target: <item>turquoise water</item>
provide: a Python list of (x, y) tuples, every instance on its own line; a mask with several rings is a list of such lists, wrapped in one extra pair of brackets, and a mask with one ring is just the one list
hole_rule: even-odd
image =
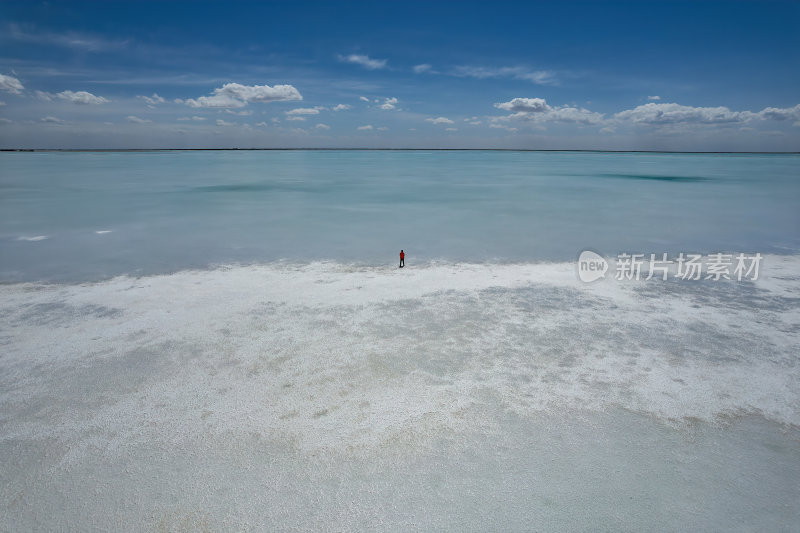
[(0, 153), (0, 281), (101, 279), (121, 274), (151, 274), (230, 263), (333, 260), (369, 265), (393, 264), (400, 249), (405, 249), (412, 264), (434, 260), (484, 262), (573, 260), (582, 249), (591, 248), (612, 256), (622, 251), (659, 252), (735, 252), (796, 253), (800, 247), (800, 155), (737, 155), (560, 153), (469, 151), (220, 151), (214, 152), (76, 153)]
[[(1, 153), (0, 174), (0, 531), (19, 531), (795, 531), (800, 520), (800, 160), (799, 156), (482, 152), (277, 151), (270, 152)], [(611, 275), (586, 284), (576, 274), (576, 256), (587, 247), (612, 259), (619, 252), (759, 252), (764, 257), (757, 280), (617, 280)], [(399, 249), (407, 251), (406, 269), (396, 264)]]

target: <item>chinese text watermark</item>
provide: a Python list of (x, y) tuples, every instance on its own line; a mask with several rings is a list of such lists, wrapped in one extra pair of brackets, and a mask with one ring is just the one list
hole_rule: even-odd
[[(620, 253), (615, 259), (614, 278), (618, 280), (646, 280), (659, 279), (665, 281), (671, 277), (682, 280), (734, 280), (738, 281), (747, 280), (754, 281), (758, 279), (760, 266), (763, 258), (760, 253), (751, 254), (717, 253), (706, 255), (680, 252), (677, 256), (669, 257), (667, 253), (655, 254)], [(604, 277), (610, 267), (607, 259), (592, 251), (586, 250), (580, 253), (577, 266), (579, 278), (585, 282), (591, 282)]]

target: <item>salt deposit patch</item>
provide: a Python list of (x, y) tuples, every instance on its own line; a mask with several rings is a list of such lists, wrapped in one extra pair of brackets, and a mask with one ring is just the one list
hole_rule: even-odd
[(80, 459), (85, 434), (103, 434), (108, 449), (138, 441), (193, 439), (204, 433), (252, 432), (305, 450), (374, 447), (399, 439), (428, 440), (438, 433), (493, 422), (486, 414), (498, 406), (520, 414), (569, 408), (607, 409), (620, 406), (674, 422), (694, 418), (711, 421), (737, 412), (756, 412), (781, 423), (800, 423), (797, 358), (798, 304), (788, 292), (795, 271), (783, 264), (779, 282), (767, 276), (749, 285), (669, 282), (625, 283), (609, 279), (589, 285), (579, 282), (572, 264), (434, 265), (421, 269), (379, 270), (332, 263), (238, 267), (80, 285), (11, 285), (0, 288), (6, 352), (2, 359), (6, 434), (35, 439), (54, 434), (77, 442), (69, 456)]

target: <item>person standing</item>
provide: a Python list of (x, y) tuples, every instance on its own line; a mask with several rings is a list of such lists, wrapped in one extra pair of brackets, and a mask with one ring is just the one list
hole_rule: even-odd
[(400, 256), (400, 263), (399, 267), (402, 268), (404, 267), (404, 261), (405, 255), (403, 250), (401, 249), (399, 256)]

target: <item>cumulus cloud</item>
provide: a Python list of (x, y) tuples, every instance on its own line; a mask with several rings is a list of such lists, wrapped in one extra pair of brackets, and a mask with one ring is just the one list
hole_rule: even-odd
[(445, 128), (446, 131), (458, 131), (458, 128), (452, 127), (448, 128)]
[(558, 122), (590, 125), (601, 124), (604, 120), (604, 114), (593, 112), (586, 109), (566, 106), (558, 107), (549, 106), (543, 98), (515, 98), (507, 102), (495, 103), (494, 106), (500, 109), (513, 112), (513, 114), (505, 116), (491, 118), (493, 122), (513, 120), (521, 120), (539, 122)]
[(759, 117), (763, 119), (776, 120), (780, 121), (785, 120), (796, 120), (800, 121), (800, 104), (790, 108), (777, 108), (769, 107), (764, 109), (758, 113)]
[(93, 105), (106, 103), (110, 101), (103, 97), (92, 95), (94, 94), (84, 91), (75, 92), (68, 90), (66, 90), (51, 96), (80, 105)]
[(365, 125), (357, 127), (358, 130), (368, 131), (373, 129), (373, 126), (371, 125)]
[(193, 116), (189, 117), (181, 117), (176, 120), (183, 121), (190, 121), (188, 120), (197, 121), (203, 121), (208, 120), (204, 117), (198, 116)]
[(387, 63), (387, 59), (373, 59), (366, 55), (351, 54), (346, 56), (340, 55), (337, 56), (339, 60), (343, 62), (357, 64), (371, 70), (380, 69), (385, 67)]
[(264, 121), (256, 123), (256, 126), (261, 127), (266, 127), (269, 125), (265, 122)]
[(153, 95), (148, 97), (149, 96), (137, 96), (138, 99), (144, 100), (147, 104), (153, 105), (162, 104), (166, 102), (164, 98), (160, 96), (156, 93), (153, 93)]
[(584, 108), (579, 108), (564, 106), (562, 107), (554, 108), (545, 114), (544, 118), (548, 121), (580, 124), (587, 125), (594, 125), (603, 123), (604, 119), (604, 115), (600, 113), (590, 111)]
[(339, 111), (352, 109), (351, 108), (351, 106), (346, 104), (338, 104), (332, 108), (334, 112), (335, 111)]
[(494, 103), (495, 107), (503, 110), (515, 112), (534, 113), (545, 112), (551, 109), (544, 99), (540, 98), (515, 98), (508, 102)]
[(214, 90), (212, 96), (202, 96), (196, 99), (188, 99), (184, 102), (191, 107), (230, 108), (243, 107), (251, 102), (295, 101), (302, 100), (302, 96), (297, 89), (290, 85), (277, 85), (273, 86), (263, 85), (248, 86), (235, 83), (228, 83)]
[(429, 64), (420, 64), (415, 66), (414, 65), (413, 70), (415, 73), (419, 74), (430, 71), (433, 67)]
[(305, 121), (306, 119), (305, 117), (301, 116), (290, 116), (286, 118), (286, 120), (291, 121)]
[(127, 120), (130, 122), (140, 124), (151, 123), (152, 121), (147, 119), (143, 119), (136, 116), (130, 115), (132, 116), (127, 116)]
[(390, 110), (395, 109), (397, 102), (398, 104), (398, 99), (394, 97), (390, 98), (385, 98), (384, 103), (379, 106), (381, 109), (386, 110)]
[(630, 110), (626, 110), (615, 114), (615, 118), (625, 121), (630, 121), (635, 124), (664, 125), (681, 123), (700, 124), (727, 124), (739, 122), (752, 118), (753, 113), (732, 111), (728, 108), (723, 106), (717, 107), (697, 107), (685, 106), (673, 103), (648, 103)]
[(298, 108), (290, 110), (285, 112), (285, 114), (290, 115), (315, 115), (319, 114), (320, 110), (324, 108), (318, 106), (313, 108)]
[(316, 129), (329, 130), (330, 128), (330, 126), (326, 124), (322, 123), (318, 123), (320, 124), (316, 124), (315, 127)]
[(377, 128), (378, 131), (388, 131), (389, 129), (388, 127), (382, 126)]
[(648, 96), (647, 98), (650, 100), (656, 101), (661, 100), (661, 97), (657, 95), (653, 95), (655, 96)]
[(369, 99), (367, 97), (361, 96), (360, 95), (359, 99), (364, 102), (369, 102)]
[(216, 125), (219, 126), (225, 126), (223, 127), (233, 126), (237, 124), (235, 123), (226, 121), (221, 119), (217, 119), (216, 121)]
[(15, 94), (20, 94), (24, 88), (20, 81), (16, 78), (11, 76), (0, 74), (0, 90), (10, 93)]
[(56, 117), (51, 116), (47, 116), (40, 119), (41, 122), (50, 123), (64, 124), (65, 123), (63, 120)]
[(699, 107), (687, 106), (674, 103), (660, 103), (652, 102), (619, 112), (608, 118), (604, 114), (591, 111), (587, 109), (568, 106), (550, 106), (543, 98), (515, 98), (509, 101), (493, 104), (496, 108), (511, 112), (508, 116), (490, 117), (491, 127), (498, 128), (505, 122), (516, 120), (538, 123), (555, 122), (603, 126), (602, 133), (614, 133), (616, 126), (624, 123), (657, 127), (667, 127), (679, 125), (716, 126), (739, 125), (757, 120), (794, 121), (794, 125), (800, 126), (800, 104), (787, 108), (779, 108), (769, 107), (757, 112), (745, 110), (735, 111), (723, 106), (713, 107)]
[(555, 75), (552, 71), (542, 70), (533, 71), (524, 67), (508, 67), (492, 68), (472, 66), (457, 66), (451, 72), (450, 74), (461, 77), (470, 77), (479, 79), (494, 78), (509, 78), (529, 81), (541, 85), (556, 85), (558, 81)]
[(793, 125), (800, 126), (800, 104), (787, 108), (781, 108), (769, 107), (757, 112), (747, 110), (735, 111), (723, 106), (715, 107), (696, 107), (680, 105), (675, 103), (648, 103), (629, 110), (622, 111), (613, 116), (619, 121), (628, 121), (634, 124), (657, 126), (668, 126), (684, 124), (705, 125), (727, 125), (742, 124), (758, 120), (784, 121), (789, 120), (795, 121)]
[(451, 120), (445, 117), (438, 117), (436, 118), (426, 118), (425, 121), (430, 122), (433, 124), (437, 125), (442, 124), (454, 124), (454, 121)]

